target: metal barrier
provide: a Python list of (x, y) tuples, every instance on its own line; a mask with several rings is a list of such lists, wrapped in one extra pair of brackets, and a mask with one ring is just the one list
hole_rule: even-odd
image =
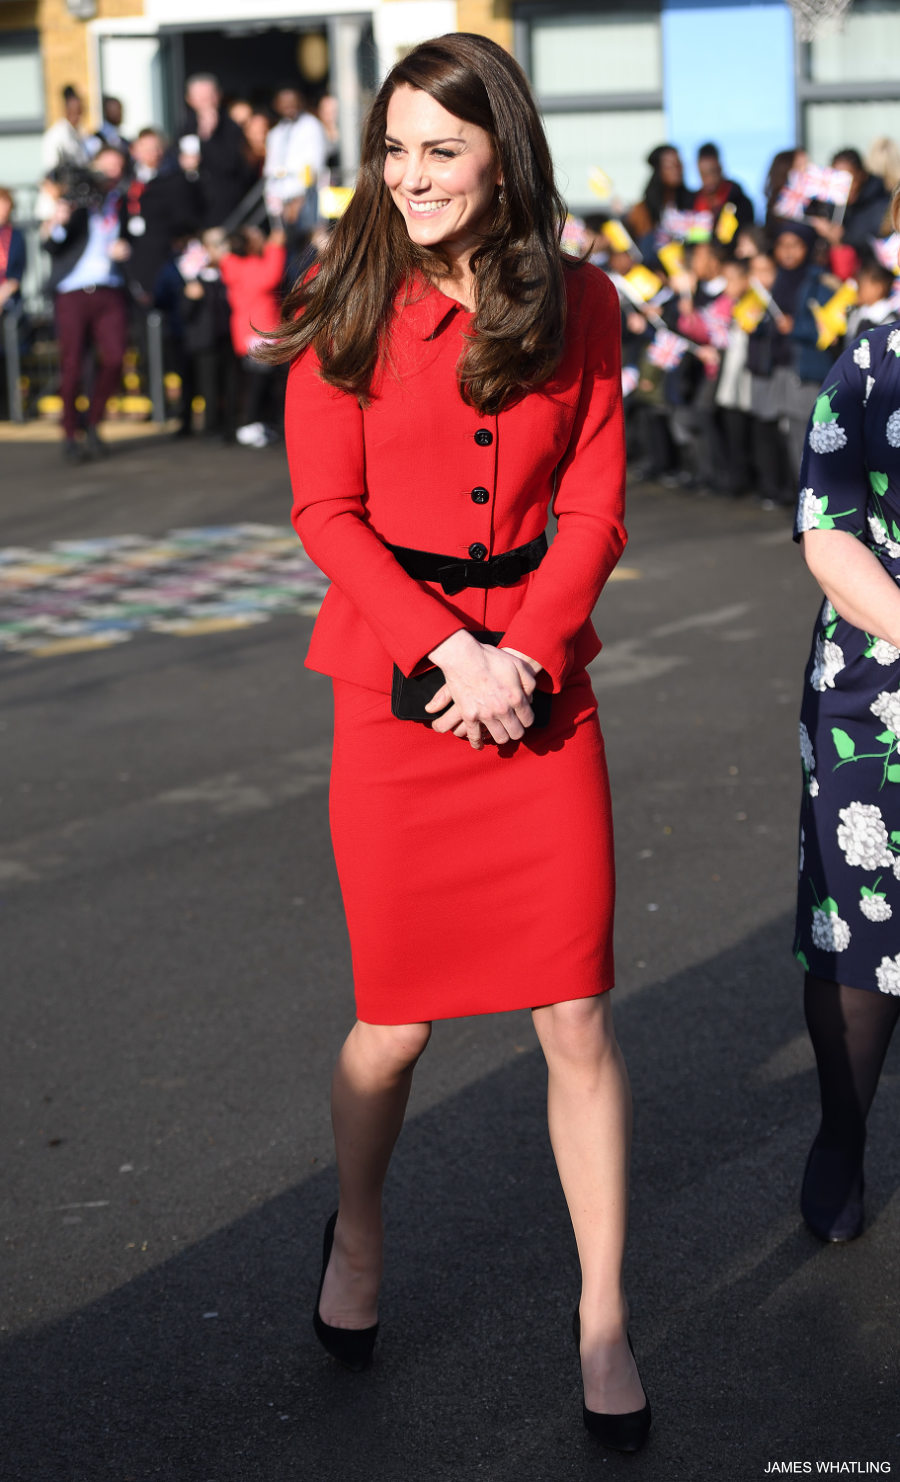
[(147, 314), (147, 372), (148, 386), (152, 407), (152, 421), (161, 423), (166, 420), (163, 341), (163, 315), (159, 310), (154, 309)]
[(19, 333), (19, 314), (5, 311), (2, 315), (3, 342), (6, 367), (9, 420), (17, 424), (25, 421), (21, 382), (21, 363)]

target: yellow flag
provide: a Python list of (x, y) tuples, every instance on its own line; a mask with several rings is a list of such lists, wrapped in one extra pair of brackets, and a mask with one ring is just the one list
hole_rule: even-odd
[(847, 324), (847, 310), (857, 302), (857, 290), (855, 281), (847, 279), (823, 306), (811, 301), (810, 306), (818, 331), (817, 348), (826, 349), (846, 332)]
[(730, 202), (726, 202), (719, 215), (715, 229), (715, 237), (724, 244), (728, 244), (732, 241), (738, 230), (738, 219), (735, 205)]
[(621, 222), (617, 220), (610, 219), (603, 225), (602, 232), (614, 252), (629, 252), (635, 247), (633, 240)]
[(657, 252), (657, 256), (669, 277), (684, 270), (684, 251), (683, 244), (678, 242), (671, 242), (659, 248)]
[(749, 334), (753, 332), (761, 322), (766, 312), (766, 301), (751, 288), (738, 300), (733, 309), (733, 317), (741, 328)]
[(328, 186), (319, 191), (318, 201), (319, 213), (326, 220), (336, 219), (341, 216), (346, 209), (353, 194), (353, 190), (348, 187)]
[(630, 285), (636, 294), (642, 301), (647, 302), (652, 299), (663, 286), (662, 281), (658, 276), (642, 265), (635, 265), (624, 277), (624, 281)]
[(590, 170), (588, 180), (591, 191), (602, 201), (609, 200), (612, 194), (613, 181), (602, 169), (595, 167)]

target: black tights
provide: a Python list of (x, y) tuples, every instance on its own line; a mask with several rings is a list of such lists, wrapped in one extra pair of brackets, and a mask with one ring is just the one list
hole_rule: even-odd
[(835, 1174), (842, 1167), (850, 1177), (861, 1163), (865, 1142), (866, 1120), (877, 1086), (885, 1056), (900, 1010), (900, 997), (869, 990), (854, 988), (806, 974), (804, 992), (804, 1007), (807, 1025), (816, 1056), (823, 1116), (815, 1147), (835, 1161)]

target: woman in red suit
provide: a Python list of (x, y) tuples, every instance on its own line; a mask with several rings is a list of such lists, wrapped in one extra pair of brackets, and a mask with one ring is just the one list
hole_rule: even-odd
[[(308, 553), (332, 579), (306, 662), (334, 679), (335, 729), (331, 795), (332, 835), (352, 946), (357, 1019), (335, 1067), (332, 1102), (341, 1203), (328, 1225), (314, 1328), (327, 1350), (353, 1368), (366, 1366), (374, 1348), (382, 1257), (382, 1185), (403, 1119), (413, 1072), (437, 1018), (529, 1008), (548, 1064), (550, 1134), (574, 1229), (584, 1279), (576, 1321), (588, 1428), (618, 1449), (637, 1450), (649, 1431), (650, 1411), (630, 1347), (621, 1272), (626, 1225), (630, 1092), (610, 1013), (614, 881), (610, 806), (603, 744), (586, 666), (600, 650), (590, 613), (624, 546), (619, 314), (615, 291), (598, 269), (565, 261), (558, 244), (565, 209), (555, 189), (548, 146), (523, 73), (507, 53), (483, 37), (459, 34), (422, 44), (389, 73), (366, 123), (358, 187), (313, 276), (295, 289), (268, 354), (291, 362), (286, 405), (286, 438), (295, 500), (293, 521)], [(548, 552), (544, 532), (552, 500), (559, 530)]]

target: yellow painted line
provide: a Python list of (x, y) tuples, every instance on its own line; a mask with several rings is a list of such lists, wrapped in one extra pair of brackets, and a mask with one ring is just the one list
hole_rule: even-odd
[(132, 636), (131, 631), (123, 634), (112, 633), (60, 639), (39, 647), (22, 650), (32, 657), (50, 657), (85, 651), (103, 649), (127, 640)]
[(195, 636), (247, 627), (270, 619), (270, 613), (249, 613), (237, 616), (201, 619), (168, 620), (150, 623), (150, 630), (182, 636)]
[(639, 568), (617, 566), (612, 572), (608, 580), (612, 582), (637, 580), (641, 578), (642, 574)]
[[(62, 443), (62, 431), (56, 419), (30, 421), (22, 424), (0, 422), (0, 443)], [(170, 419), (162, 424), (144, 421), (138, 422), (103, 422), (100, 427), (101, 436), (108, 442), (119, 442), (141, 438), (171, 434), (177, 430), (180, 424), (179, 419)]]

